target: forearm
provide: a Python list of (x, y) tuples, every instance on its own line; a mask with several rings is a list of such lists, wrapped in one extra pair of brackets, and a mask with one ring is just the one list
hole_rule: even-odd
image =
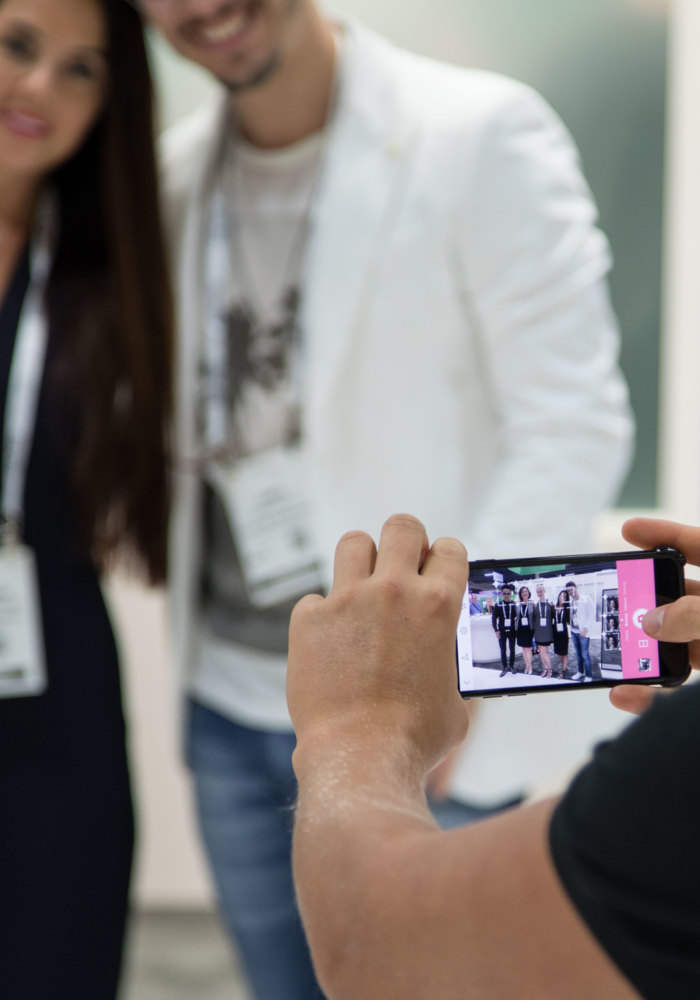
[[(412, 967), (407, 979), (406, 940), (413, 935), (410, 922), (414, 914), (424, 920), (425, 900), (420, 898), (414, 875), (429, 876), (430, 848), (439, 832), (425, 802), (422, 770), (410, 745), (398, 741), (372, 738), (357, 740), (335, 736), (332, 743), (312, 740), (296, 748), (294, 762), (299, 781), (299, 796), (295, 823), (293, 861), (300, 908), (322, 986), (331, 1000), (367, 1000), (429, 995), (417, 990)], [(425, 969), (431, 966), (430, 956), (425, 954)]]
[[(300, 746), (295, 762), (301, 791), (294, 838), (294, 871), (301, 911), (321, 985), (330, 1000), (513, 1000), (590, 1000), (590, 996), (604, 996), (610, 1000), (631, 1000), (636, 996), (591, 937), (565, 897), (551, 862), (547, 840), (551, 801), (513, 810), (487, 821), (448, 832), (438, 830), (425, 806), (420, 777), (413, 763), (411, 751), (387, 741), (340, 741), (333, 744)], [(541, 934), (546, 927), (560, 928), (557, 949), (541, 962)]]

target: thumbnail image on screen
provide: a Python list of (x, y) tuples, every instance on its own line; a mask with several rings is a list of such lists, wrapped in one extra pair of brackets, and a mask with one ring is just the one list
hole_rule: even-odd
[(473, 569), (463, 603), (456, 636), (460, 692), (465, 693), (513, 688), (569, 685), (656, 677), (660, 676), (659, 645), (645, 634), (640, 623), (647, 609), (656, 606), (653, 559), (630, 560), (531, 566), (486, 566)]

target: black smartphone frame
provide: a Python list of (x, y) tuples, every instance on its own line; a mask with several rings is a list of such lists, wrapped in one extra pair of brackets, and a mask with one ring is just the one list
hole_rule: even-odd
[[(456, 648), (458, 689), (463, 699), (516, 696), (572, 690), (609, 688), (623, 684), (641, 684), (661, 686), (676, 686), (686, 680), (690, 673), (688, 647), (687, 643), (667, 643), (649, 639), (658, 649), (660, 674), (648, 677), (624, 677), (620, 665), (620, 677), (599, 677), (590, 681), (541, 677), (522, 685), (512, 682), (499, 685), (500, 676), (496, 672), (501, 666), (499, 646), (499, 660), (472, 660), (472, 665), (491, 664), (490, 669), (494, 669), (494, 687), (480, 686), (466, 689), (463, 681), (466, 674), (476, 676), (469, 666), (460, 668), (460, 659), (468, 662), (472, 652), (471, 617), (469, 611), (470, 594), (474, 592), (474, 583), (482, 587), (487, 574), (491, 575), (493, 592), (497, 589), (494, 573), (504, 578), (503, 586), (508, 582), (518, 583), (514, 576), (516, 571), (532, 567), (552, 573), (558, 567), (560, 576), (566, 579), (577, 574), (610, 572), (610, 567), (603, 564), (614, 564), (617, 580), (617, 563), (622, 561), (653, 560), (655, 600), (656, 606), (668, 604), (685, 594), (684, 568), (685, 558), (679, 551), (670, 547), (660, 547), (656, 549), (572, 555), (481, 560), (470, 563), (470, 583), (465, 593), (462, 612), (457, 630)], [(552, 577), (533, 572), (530, 576), (522, 573), (520, 587), (538, 578), (546, 580)], [(469, 635), (467, 656), (464, 636), (459, 634), (466, 629)], [(576, 656), (569, 636), (569, 656)], [(618, 623), (622, 619), (618, 596)], [(512, 578), (505, 580), (504, 569)], [(629, 629), (627, 619), (624, 626)]]

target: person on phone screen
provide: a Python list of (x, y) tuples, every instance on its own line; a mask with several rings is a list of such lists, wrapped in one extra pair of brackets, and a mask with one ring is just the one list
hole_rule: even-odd
[(576, 653), (578, 670), (571, 680), (578, 681), (592, 681), (592, 664), (590, 656), (590, 646), (591, 630), (595, 622), (595, 608), (592, 600), (588, 595), (580, 593), (576, 581), (568, 581), (566, 587), (570, 601), (570, 632)]
[(0, 0), (0, 719), (0, 996), (7, 1000), (113, 1000), (117, 994), (128, 910), (134, 831), (118, 651), (101, 587), (101, 575), (121, 557), (155, 584), (166, 576), (172, 336), (168, 263), (160, 227), (150, 76), (141, 17), (122, 0)]
[(517, 608), (512, 599), (513, 587), (505, 583), (501, 589), (502, 602), (494, 606), (492, 612), (492, 626), (498, 639), (502, 666), (500, 677), (505, 676), (507, 672), (515, 673), (515, 652), (517, 621)]
[(516, 635), (517, 643), (522, 652), (524, 663), (524, 674), (532, 674), (533, 652), (532, 648), (534, 635), (535, 617), (535, 606), (531, 599), (531, 592), (527, 586), (522, 586), (518, 591), (517, 614), (517, 628)]
[(565, 679), (568, 669), (569, 631), (570, 615), (570, 602), (568, 590), (564, 589), (559, 592), (554, 615), (554, 640), (553, 644), (554, 650), (560, 661), (560, 671), (558, 676)]
[[(464, 734), (468, 719), (455, 682), (455, 632), (468, 573), (466, 551), (456, 539), (441, 538), (430, 547), (421, 523), (404, 514), (385, 523), (377, 551), (370, 537), (357, 531), (343, 536), (336, 551), (334, 584), (327, 598), (307, 597), (299, 603), (291, 619), (288, 700), (298, 742), (293, 758), (299, 786), (294, 835), (294, 875), (301, 911), (320, 981), (328, 999), (399, 1000), (408, 997), (472, 1000), (530, 997), (540, 1000), (696, 1000), (700, 994), (700, 867), (697, 856), (697, 832), (700, 827), (700, 683), (655, 697), (652, 689), (632, 685), (611, 691), (615, 706), (644, 714), (614, 739), (600, 745), (560, 798), (547, 798), (448, 833), (438, 829), (425, 804), (424, 785), (427, 772)], [(689, 596), (647, 613), (641, 624), (648, 636), (665, 641), (690, 641), (691, 664), (700, 666), (700, 584), (688, 581)], [(627, 540), (645, 549), (667, 544), (680, 549), (691, 564), (700, 565), (700, 529), (638, 518), (622, 527)], [(556, 944), (543, 939), (543, 928), (556, 928)]]
[(552, 666), (550, 654), (550, 647), (554, 640), (554, 608), (552, 604), (547, 598), (545, 587), (543, 583), (539, 581), (536, 586), (534, 641), (537, 643), (542, 661), (541, 677), (552, 677)]

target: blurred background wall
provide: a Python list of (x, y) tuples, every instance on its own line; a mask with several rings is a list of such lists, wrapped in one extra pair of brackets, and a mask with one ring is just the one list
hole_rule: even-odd
[[(526, 5), (520, 0), (437, 0), (412, 6), (395, 0), (341, 0), (332, 10), (354, 17), (411, 49), (454, 62), (505, 72), (536, 87), (558, 111), (574, 135), (616, 259), (610, 285), (623, 332), (622, 362), (629, 380), (639, 426), (639, 453), (619, 502), (626, 507), (651, 508), (660, 504), (672, 515), (700, 521), (700, 408), (684, 401), (694, 400), (700, 364), (700, 309), (697, 292), (700, 261), (700, 129), (696, 112), (700, 89), (700, 7), (695, 0), (674, 0), (669, 18), (666, 0), (530, 0)], [(211, 891), (196, 836), (185, 772), (176, 762), (177, 732), (174, 686), (169, 667), (163, 594), (146, 593), (123, 579), (113, 580), (110, 589), (114, 611), (121, 629), (131, 727), (132, 756), (139, 807), (140, 847), (136, 886), (137, 903), (147, 906), (199, 906), (211, 903)], [(208, 80), (152, 39), (164, 127), (192, 109), (210, 89)], [(617, 547), (620, 512), (613, 512), (599, 523), (600, 548)], [(665, 297), (661, 296), (661, 272), (665, 273)], [(669, 114), (663, 114), (670, 93)]]

